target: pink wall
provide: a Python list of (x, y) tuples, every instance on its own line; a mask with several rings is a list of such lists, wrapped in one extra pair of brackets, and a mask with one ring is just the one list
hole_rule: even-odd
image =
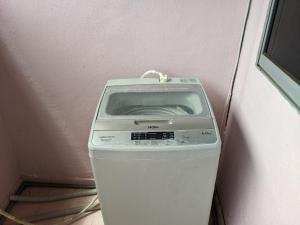
[(8, 202), (8, 195), (14, 191), (17, 186), (19, 178), (19, 175), (17, 167), (17, 162), (15, 157), (13, 153), (12, 147), (6, 130), (3, 124), (2, 118), (0, 114), (0, 208), (4, 208)]
[(299, 224), (298, 216), (300, 207), (300, 119), (299, 113), (285, 98), (263, 73), (259, 71), (255, 64), (269, 0), (253, 0), (252, 6), (239, 68), (235, 85), (230, 116), (220, 169), (218, 188), (220, 192), (227, 225), (276, 225)]
[(25, 1), (12, 0), (8, 1), (0, 1), (0, 38), (1, 56), (5, 63), (8, 75), (0, 85), (0, 104), (4, 103), (3, 116), (12, 138), (13, 147), (16, 151), (22, 173), (36, 177), (59, 179), (74, 178), (87, 178), (92, 176), (87, 153), (87, 139), (92, 118), (99, 95), (107, 79), (138, 76), (146, 70), (154, 68), (176, 76), (194, 75), (201, 78), (212, 102), (219, 124), (221, 124), (235, 66), (248, 0), (233, 0), (221, 1), (217, 0), (161, 1), (110, 1), (106, 0), (90, 1), (31, 0)]

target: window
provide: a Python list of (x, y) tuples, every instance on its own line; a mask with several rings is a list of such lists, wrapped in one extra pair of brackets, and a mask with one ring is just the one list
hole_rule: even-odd
[(293, 103), (300, 109), (300, 0), (272, 0), (268, 16), (258, 59), (258, 65)]

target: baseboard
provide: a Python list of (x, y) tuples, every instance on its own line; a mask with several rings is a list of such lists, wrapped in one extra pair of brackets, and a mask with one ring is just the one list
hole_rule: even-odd
[(54, 177), (39, 177), (32, 175), (22, 175), (21, 177), (22, 181), (38, 183), (52, 184), (50, 183), (59, 184), (63, 184), (82, 185), (86, 185), (95, 186), (95, 182), (93, 178), (84, 178), (74, 177), (70, 178)]
[(4, 200), (0, 202), (0, 206), (1, 210), (2, 208), (6, 208), (5, 205), (6, 207), (9, 203), (9, 198), (8, 196), (12, 194), (17, 192), (19, 188), (23, 181), (20, 176), (17, 180), (16, 178), (16, 180), (10, 189), (10, 190), (7, 194), (7, 198)]

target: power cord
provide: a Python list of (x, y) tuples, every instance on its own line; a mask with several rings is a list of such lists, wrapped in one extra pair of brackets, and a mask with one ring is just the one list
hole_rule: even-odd
[(147, 71), (143, 74), (142, 74), (140, 78), (146, 78), (151, 75), (153, 76), (154, 75), (158, 76), (159, 82), (162, 83), (167, 82), (168, 80), (168, 75), (158, 71), (154, 70), (150, 70), (148, 71)]

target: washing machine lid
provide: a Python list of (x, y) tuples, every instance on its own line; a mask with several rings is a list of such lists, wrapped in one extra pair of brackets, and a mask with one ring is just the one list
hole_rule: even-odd
[(181, 84), (150, 84), (138, 85), (119, 85), (107, 86), (104, 92), (99, 108), (95, 123), (94, 130), (138, 130), (161, 129), (167, 130), (182, 129), (214, 128), (213, 121), (205, 95), (200, 84), (192, 84), (187, 85)]

